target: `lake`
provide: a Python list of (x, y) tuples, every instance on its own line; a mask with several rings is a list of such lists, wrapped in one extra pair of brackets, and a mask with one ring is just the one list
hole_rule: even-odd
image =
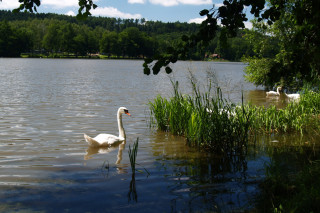
[[(22, 211), (27, 212), (231, 212), (254, 209), (256, 197), (259, 193), (259, 183), (264, 177), (264, 165), (269, 162), (268, 150), (273, 149), (272, 145), (259, 148), (250, 148), (246, 157), (220, 158), (187, 146), (184, 138), (175, 136), (149, 128), (149, 112), (148, 103), (159, 94), (169, 98), (173, 92), (170, 80), (178, 81), (182, 91), (187, 94), (191, 92), (190, 76), (194, 76), (199, 86), (205, 88), (210, 82), (221, 87), (224, 97), (235, 103), (241, 103), (242, 93), (246, 102), (267, 106), (275, 104), (280, 107), (284, 105), (283, 101), (275, 99), (266, 99), (264, 90), (244, 81), (243, 70), (246, 65), (241, 63), (203, 62), (179, 62), (173, 65), (173, 74), (168, 75), (163, 72), (156, 76), (143, 74), (142, 61), (128, 60), (35, 59), (8, 59), (0, 58), (0, 91), (1, 95), (0, 110), (0, 212)], [(121, 105), (127, 107), (132, 116), (122, 116), (127, 138), (127, 142), (111, 148), (97, 149), (89, 148), (83, 137), (84, 132), (92, 137), (100, 133), (118, 134), (116, 112)], [(138, 137), (139, 141), (136, 169), (140, 170), (132, 177), (128, 151)], [(266, 144), (282, 143), (290, 138), (271, 135), (260, 139)], [(304, 139), (293, 137), (295, 141)]]

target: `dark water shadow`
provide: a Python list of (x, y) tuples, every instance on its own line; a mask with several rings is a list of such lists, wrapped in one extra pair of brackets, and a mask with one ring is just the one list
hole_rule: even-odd
[(134, 174), (133, 172), (129, 187), (129, 191), (127, 197), (128, 195), (128, 202), (132, 201), (137, 202), (138, 202), (138, 196), (136, 188), (135, 172)]

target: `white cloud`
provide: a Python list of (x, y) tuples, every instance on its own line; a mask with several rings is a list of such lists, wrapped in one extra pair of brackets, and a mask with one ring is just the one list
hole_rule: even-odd
[(41, 3), (41, 5), (46, 6), (48, 6), (56, 8), (74, 7), (78, 7), (78, 0), (42, 0)]
[(143, 4), (147, 1), (145, 0), (128, 0), (128, 3), (133, 4), (137, 3), (139, 4)]
[(187, 22), (189, 23), (195, 23), (200, 24), (207, 18), (205, 17), (200, 17), (202, 18), (197, 18), (191, 19)]
[(167, 7), (174, 6), (178, 5), (178, 1), (176, 0), (149, 0), (151, 2), (149, 3), (165, 6)]
[(213, 4), (212, 0), (178, 0), (178, 2), (182, 4), (197, 5), (207, 5), (211, 4), (211, 5)]
[(248, 22), (244, 22), (245, 26), (245, 28), (250, 29), (252, 29), (253, 26), (251, 22), (249, 20)]
[(3, 10), (9, 10), (14, 9), (19, 7), (20, 5), (19, 1), (11, 0), (2, 0), (2, 2), (0, 2), (0, 9)]
[(218, 8), (225, 5), (222, 3), (218, 3), (213, 5), (215, 5), (215, 8)]
[(179, 5), (180, 4), (197, 5), (208, 5), (213, 4), (212, 0), (149, 0), (150, 3), (155, 4), (156, 4), (168, 7), (173, 6)]
[(71, 16), (75, 16), (76, 15), (75, 12), (71, 11), (68, 11), (65, 15)]
[(90, 11), (94, 16), (101, 16), (114, 17), (118, 17), (124, 19), (141, 19), (142, 17), (142, 15), (140, 14), (136, 14), (124, 13), (120, 11), (116, 8), (112, 7), (99, 7), (95, 9)]

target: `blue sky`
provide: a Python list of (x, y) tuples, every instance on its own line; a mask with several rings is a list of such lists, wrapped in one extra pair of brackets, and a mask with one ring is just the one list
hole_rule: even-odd
[[(201, 23), (203, 18), (198, 13), (203, 9), (211, 9), (214, 3), (218, 7), (222, 5), (222, 0), (94, 0), (94, 3), (98, 5), (98, 8), (92, 11), (93, 16), (112, 17), (125, 19), (129, 18), (138, 19), (144, 18), (147, 20), (167, 22), (174, 22), (178, 21), (183, 22), (192, 22)], [(62, 14), (74, 15), (77, 13), (78, 5), (78, 0), (41, 0), (41, 5), (38, 9), (38, 12), (48, 12)], [(3, 0), (0, 3), (0, 9), (11, 10), (19, 6), (19, 0)], [(249, 28), (251, 23), (247, 23)]]

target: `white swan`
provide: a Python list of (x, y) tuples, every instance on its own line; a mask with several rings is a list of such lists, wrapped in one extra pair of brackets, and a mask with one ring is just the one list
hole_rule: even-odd
[(272, 91), (266, 92), (267, 97), (268, 96), (280, 96), (280, 93), (281, 87), (277, 87), (277, 91), (275, 92), (276, 91)]
[(284, 93), (287, 98), (292, 99), (300, 99), (300, 94), (296, 93), (298, 94), (288, 94)]
[(131, 116), (127, 108), (123, 107), (120, 107), (118, 110), (117, 115), (117, 119), (119, 131), (119, 136), (117, 136), (109, 134), (100, 134), (93, 138), (89, 137), (88, 135), (84, 134), (84, 137), (88, 144), (92, 147), (98, 147), (109, 146), (125, 140), (126, 137), (122, 122), (122, 114), (126, 114), (130, 116)]

